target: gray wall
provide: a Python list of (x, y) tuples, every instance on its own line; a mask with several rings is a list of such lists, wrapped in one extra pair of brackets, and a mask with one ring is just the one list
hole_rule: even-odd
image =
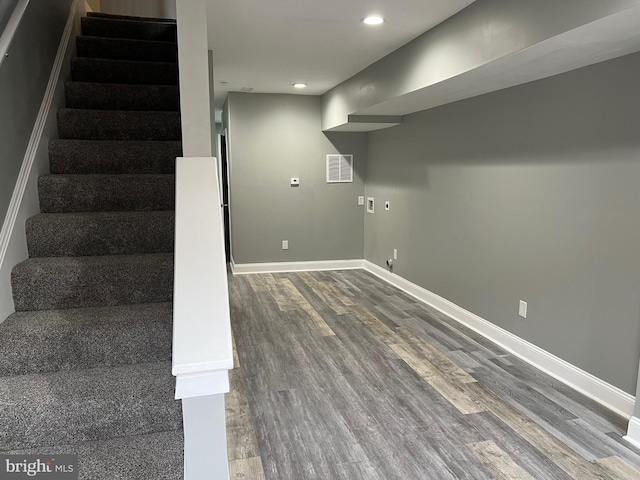
[(38, 111), (40, 107), (64, 27), (70, 10), (71, 0), (30, 1), (9, 53), (0, 66), (0, 219), (4, 220)]
[[(634, 54), (540, 81), (407, 116), (400, 126), (368, 134), (367, 195), (374, 195), (378, 204), (389, 199), (393, 209), (365, 216), (365, 258), (381, 266), (396, 247), (399, 253), (394, 272), (539, 346), (631, 394), (635, 394), (640, 345), (640, 139), (640, 54)], [(517, 316), (519, 299), (528, 301), (529, 312), (527, 320)]]
[[(357, 205), (357, 197), (365, 192), (363, 182), (365, 163), (365, 134), (334, 134), (326, 135), (321, 132), (321, 98), (309, 96), (230, 93), (225, 111), (224, 122), (229, 129), (230, 155), (230, 189), (232, 248), (234, 262), (243, 263), (350, 259), (363, 258), (363, 207)], [(325, 156), (330, 153), (354, 154), (354, 184), (327, 184)], [(300, 177), (300, 187), (290, 187), (290, 177)], [(281, 250), (281, 240), (289, 240), (289, 251)]]
[(3, 0), (0, 4), (0, 35), (1, 35), (8, 21), (12, 14), (15, 7), (19, 0)]

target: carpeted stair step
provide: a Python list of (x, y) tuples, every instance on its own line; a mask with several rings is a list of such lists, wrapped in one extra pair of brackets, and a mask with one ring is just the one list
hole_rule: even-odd
[(82, 34), (88, 36), (144, 40), (177, 42), (177, 37), (176, 24), (167, 22), (139, 21), (141, 20), (91, 17), (81, 17)]
[(133, 110), (142, 111), (179, 111), (179, 95), (178, 86), (113, 84), (81, 82), (67, 82), (65, 86), (66, 107), (74, 109), (112, 110), (129, 111)]
[(88, 12), (86, 16), (93, 18), (99, 18), (118, 19), (139, 21), (156, 22), (176, 23), (175, 19), (168, 18), (150, 17), (146, 17), (132, 16), (112, 14), (99, 12)]
[(177, 85), (178, 81), (177, 63), (133, 61), (89, 58), (72, 58), (71, 63), (71, 76), (74, 81), (91, 82), (135, 84), (154, 85)]
[(107, 212), (112, 211), (150, 211), (175, 210), (175, 175), (46, 175), (39, 178), (38, 185), (41, 212), (48, 213)]
[(152, 253), (173, 253), (175, 215), (173, 211), (160, 211), (140, 212), (127, 212), (48, 213), (34, 216), (27, 219), (26, 226), (27, 245), (30, 257), (125, 255)]
[(181, 139), (180, 112), (117, 111), (101, 110), (69, 109), (59, 109), (58, 114), (58, 131), (60, 139), (113, 140), (143, 140), (147, 141), (160, 140), (171, 140), (176, 141)]
[(77, 56), (83, 57), (128, 60), (158, 62), (177, 62), (177, 44), (174, 42), (164, 42), (141, 40), (124, 39), (84, 36), (76, 36)]
[(102, 366), (114, 366), (171, 360), (172, 318), (172, 303), (155, 303), (104, 307), (16, 312), (0, 325), (0, 376), (20, 375), (92, 368)]
[(79, 455), (79, 479), (86, 480), (174, 480), (184, 477), (184, 458), (183, 451), (184, 439), (182, 429), (161, 432), (124, 438), (116, 438), (72, 445), (59, 445), (23, 450), (16, 450), (2, 453), (13, 455), (51, 455), (74, 454)]
[(44, 257), (27, 259), (14, 267), (11, 276), (12, 289), (16, 311), (79, 308), (144, 303), (172, 302), (173, 288), (173, 254), (161, 254), (72, 257)]
[(182, 156), (182, 146), (180, 141), (105, 141), (82, 140), (50, 140), (49, 149), (50, 171), (54, 174), (175, 174), (175, 159)]
[(50, 373), (5, 377), (0, 378), (0, 447), (0, 451), (69, 444), (120, 437), (133, 436), (180, 429), (182, 425), (180, 402), (173, 400), (175, 380), (171, 373), (171, 362), (155, 362), (141, 364)]

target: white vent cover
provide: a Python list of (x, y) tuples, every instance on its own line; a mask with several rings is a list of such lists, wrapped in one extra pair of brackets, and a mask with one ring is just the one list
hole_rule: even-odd
[(326, 155), (327, 183), (348, 183), (353, 182), (353, 155), (331, 154)]

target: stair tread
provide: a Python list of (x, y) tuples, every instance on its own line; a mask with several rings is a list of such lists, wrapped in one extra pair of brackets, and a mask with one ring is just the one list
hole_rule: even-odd
[(172, 301), (173, 291), (173, 253), (155, 253), (152, 254), (69, 257), (37, 257), (22, 261), (13, 268), (11, 276), (15, 307), (16, 311), (43, 310), (121, 305), (125, 304), (154, 303)]
[(91, 109), (63, 108), (58, 111), (58, 131), (60, 139), (101, 140), (168, 140), (177, 141), (181, 139), (180, 112), (152, 111), (95, 110)]
[(179, 111), (179, 93), (177, 85), (140, 85), (115, 84), (92, 82), (82, 82), (70, 81), (65, 84), (66, 107), (73, 109), (130, 111)]
[(149, 40), (166, 41), (176, 42), (176, 25), (170, 22), (144, 21), (132, 19), (128, 19), (99, 17), (81, 17), (82, 33), (87, 36)]
[(73, 81), (83, 81), (130, 84), (178, 85), (178, 72), (176, 63), (110, 59), (83, 57), (76, 57), (71, 59), (71, 73)]
[(16, 312), (0, 325), (0, 376), (19, 375), (91, 368), (102, 366), (112, 366), (159, 361), (170, 361), (171, 355), (172, 303), (161, 303), (55, 310)]
[(117, 211), (148, 211), (175, 210), (175, 176), (170, 174), (58, 174), (41, 176), (38, 183), (41, 212), (46, 213)]
[(160, 22), (172, 23), (176, 24), (176, 20), (171, 18), (149, 17), (132, 16), (124, 15), (112, 14), (100, 12), (88, 12), (87, 17), (102, 18), (123, 19), (127, 19), (137, 21)]
[(81, 57), (102, 58), (143, 61), (177, 62), (177, 43), (175, 42), (99, 37), (84, 35), (77, 35), (76, 42), (77, 55)]
[(0, 451), (60, 444), (69, 444), (118, 437), (138, 435), (181, 428), (180, 402), (174, 400), (175, 380), (171, 373), (171, 362), (167, 361), (39, 374), (0, 377), (0, 424), (4, 425), (0, 432)]
[(175, 158), (182, 156), (182, 145), (180, 141), (176, 141), (88, 140), (60, 139), (49, 141), (49, 149), (50, 169), (52, 174), (175, 174)]
[(30, 257), (83, 256), (142, 254), (151, 253), (173, 253), (175, 211), (161, 211), (96, 212), (62, 213), (45, 213), (28, 218), (26, 224), (27, 243)]
[(1, 453), (13, 455), (49, 455), (76, 454), (79, 458), (79, 466), (80, 478), (87, 480), (101, 480), (105, 479), (118, 480), (174, 480), (183, 477), (184, 473), (183, 446), (184, 442), (183, 430), (172, 430), (124, 438), (118, 438), (67, 445), (60, 445), (23, 450), (17, 450)]
[(85, 35), (77, 35), (77, 38), (84, 39), (96, 40), (100, 40), (109, 43), (136, 44), (148, 44), (151, 46), (171, 46), (177, 48), (177, 43), (174, 41), (146, 40), (139, 39), (119, 38), (101, 37), (99, 36)]

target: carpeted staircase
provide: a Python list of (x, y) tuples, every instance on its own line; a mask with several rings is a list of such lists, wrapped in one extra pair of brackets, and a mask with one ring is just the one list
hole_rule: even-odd
[(30, 258), (14, 267), (12, 283), (16, 312), (0, 325), (0, 452), (44, 454), (79, 453), (80, 479), (182, 479), (183, 455), (181, 404), (173, 399), (175, 382), (171, 369), (175, 157), (182, 155), (176, 58), (177, 54), (175, 21), (91, 14), (82, 20), (82, 35), (77, 37), (77, 57), (72, 60), (72, 80), (66, 84), (66, 107), (58, 112), (59, 139), (49, 142), (51, 174), (39, 178), (41, 214), (27, 220), (27, 241)]

